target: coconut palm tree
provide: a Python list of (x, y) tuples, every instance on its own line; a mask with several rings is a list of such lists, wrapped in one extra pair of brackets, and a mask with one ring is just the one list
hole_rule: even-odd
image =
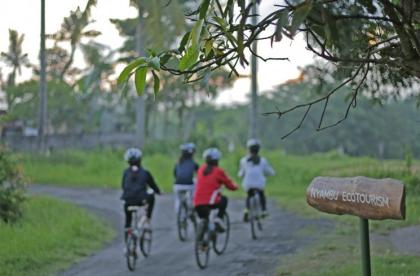
[(6, 64), (12, 68), (12, 70), (7, 79), (7, 86), (15, 86), (16, 82), (16, 78), (17, 74), (21, 74), (22, 66), (29, 66), (29, 61), (27, 53), (23, 53), (22, 45), (24, 40), (24, 34), (20, 34), (15, 30), (9, 29), (9, 45), (8, 52), (1, 52), (0, 57)]
[(97, 0), (88, 0), (88, 1), (83, 11), (78, 6), (75, 11), (71, 11), (69, 16), (65, 17), (60, 29), (55, 33), (47, 36), (51, 38), (58, 42), (69, 42), (71, 47), (70, 56), (60, 74), (60, 79), (64, 79), (66, 73), (70, 67), (74, 60), (75, 53), (83, 38), (92, 38), (97, 36), (101, 33), (93, 29), (85, 30), (91, 22), (90, 17), (92, 8), (97, 4)]

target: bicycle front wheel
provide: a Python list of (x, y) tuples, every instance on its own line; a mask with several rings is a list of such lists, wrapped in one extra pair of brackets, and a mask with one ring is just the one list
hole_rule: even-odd
[(152, 238), (152, 230), (150, 229), (144, 229), (141, 235), (140, 240), (140, 249), (143, 255), (143, 256), (147, 258), (150, 254), (151, 250)]
[(126, 246), (126, 259), (128, 268), (130, 271), (134, 271), (135, 269), (137, 257), (136, 252), (136, 237), (132, 235), (130, 235), (127, 237)]
[(184, 241), (187, 239), (188, 231), (188, 208), (186, 204), (184, 203), (180, 205), (177, 216), (177, 222), (178, 236), (180, 240), (180, 241)]
[(214, 252), (218, 255), (219, 255), (223, 254), (227, 247), (229, 239), (230, 231), (230, 220), (228, 215), (225, 211), (225, 213), (223, 217), (224, 224), (226, 228), (224, 232), (222, 233), (216, 233), (216, 234), (213, 241), (213, 246)]
[(198, 226), (196, 239), (195, 242), (195, 254), (197, 265), (198, 265), (200, 269), (204, 269), (207, 267), (209, 259), (210, 243), (210, 237), (209, 232), (206, 224), (201, 222)]

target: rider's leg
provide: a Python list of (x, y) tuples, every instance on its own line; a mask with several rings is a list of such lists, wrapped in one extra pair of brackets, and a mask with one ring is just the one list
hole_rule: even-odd
[(259, 190), (258, 191), (261, 201), (261, 203), (262, 211), (266, 211), (266, 200), (265, 193), (263, 189)]
[(128, 230), (131, 226), (132, 220), (132, 212), (127, 210), (129, 206), (128, 204), (124, 204), (125, 222), (124, 240), (126, 241), (127, 239), (128, 234)]
[(152, 194), (148, 194), (146, 199), (148, 206), (147, 205), (147, 210), (146, 215), (148, 219), (151, 219), (154, 207), (155, 199), (154, 195)]
[(220, 201), (217, 205), (218, 211), (218, 215), (216, 215), (220, 218), (223, 218), (228, 204), (228, 199), (227, 197), (222, 195)]
[(195, 210), (198, 216), (201, 220), (202, 221), (201, 226), (202, 227), (201, 229), (199, 228), (197, 235), (198, 240), (202, 240), (203, 239), (204, 229), (206, 229), (208, 226), (208, 221), (209, 215), (211, 210), (209, 205), (199, 205), (195, 207)]
[(174, 201), (175, 199), (175, 212), (177, 213), (179, 211), (181, 199), (181, 194), (179, 189), (176, 184), (175, 184), (173, 189), (175, 198)]

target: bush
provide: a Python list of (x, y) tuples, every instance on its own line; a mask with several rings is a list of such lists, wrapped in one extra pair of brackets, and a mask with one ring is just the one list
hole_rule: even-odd
[(14, 222), (22, 215), (21, 203), (24, 201), (24, 187), (25, 183), (22, 172), (15, 159), (13, 159), (10, 152), (4, 147), (0, 146), (0, 219), (7, 223)]

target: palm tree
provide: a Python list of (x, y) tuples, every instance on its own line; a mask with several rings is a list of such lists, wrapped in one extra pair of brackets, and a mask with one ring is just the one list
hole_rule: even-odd
[(98, 36), (100, 32), (93, 30), (84, 30), (92, 21), (88, 18), (90, 18), (92, 8), (97, 4), (97, 0), (88, 0), (84, 10), (82, 11), (79, 6), (75, 11), (71, 11), (69, 16), (64, 18), (64, 20), (59, 31), (51, 35), (48, 35), (48, 37), (53, 39), (57, 42), (70, 42), (71, 49), (69, 58), (65, 65), (60, 74), (60, 79), (63, 80), (66, 73), (70, 67), (74, 60), (74, 56), (77, 48), (81, 42), (83, 38), (88, 37), (92, 38)]
[[(182, 4), (187, 1), (179, 0), (171, 0), (169, 6), (165, 6), (168, 1), (158, 0), (151, 1), (149, 0), (130, 0), (130, 5), (134, 6), (138, 11), (138, 15), (135, 19), (119, 20), (112, 19), (111, 21), (116, 25), (121, 35), (127, 37), (126, 42), (121, 50), (124, 55), (124, 61), (128, 61), (136, 57), (145, 55), (145, 45), (154, 49), (161, 49), (168, 48), (182, 32), (185, 28), (185, 18)], [(145, 142), (146, 126), (146, 116), (149, 116), (145, 111), (146, 107), (144, 95), (136, 97), (136, 135), (138, 140), (138, 144), (141, 148)]]
[(22, 66), (29, 66), (29, 61), (27, 53), (23, 53), (22, 45), (24, 40), (24, 34), (19, 35), (19, 33), (15, 30), (9, 29), (9, 47), (8, 52), (1, 52), (1, 58), (6, 64), (12, 68), (12, 72), (9, 75), (7, 81), (7, 86), (15, 86), (16, 82), (16, 78), (17, 74), (21, 74), (21, 70)]

